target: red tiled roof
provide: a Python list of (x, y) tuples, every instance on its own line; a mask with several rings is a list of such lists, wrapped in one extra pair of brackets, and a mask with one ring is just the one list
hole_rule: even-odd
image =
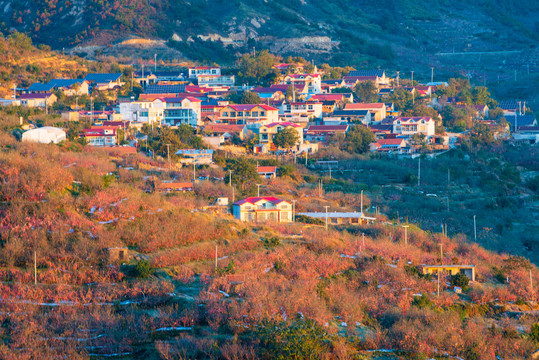
[(380, 139), (376, 142), (380, 145), (383, 146), (390, 146), (401, 145), (404, 140), (399, 138), (394, 138), (392, 139)]
[(242, 131), (245, 126), (246, 125), (239, 125), (219, 124), (208, 124), (204, 129), (205, 131), (214, 132), (223, 132), (221, 133), (227, 132), (231, 132), (238, 133)]
[(259, 166), (257, 169), (258, 173), (273, 173), (277, 171), (277, 167), (275, 166)]
[(245, 199), (244, 199), (234, 203), (233, 205), (242, 205), (246, 203), (255, 204), (261, 200), (265, 200), (275, 204), (275, 205), (285, 201), (286, 200), (279, 199), (275, 197), (250, 197)]
[(288, 76), (295, 79), (301, 79), (302, 76), (304, 78), (308, 76), (313, 77), (320, 77), (320, 74), (290, 74), (286, 76)]
[(361, 110), (378, 109), (382, 110), (385, 106), (385, 104), (383, 103), (355, 103), (351, 104), (346, 104), (344, 110)]
[(338, 101), (342, 100), (345, 96), (349, 98), (350, 94), (316, 94), (318, 95), (313, 95), (310, 99), (325, 101), (331, 100), (334, 101)]
[(309, 133), (319, 133), (338, 132), (346, 132), (348, 128), (348, 125), (312, 125), (306, 130), (308, 134)]
[(20, 95), (20, 99), (22, 100), (35, 99), (43, 99), (48, 98), (54, 94), (51, 93), (35, 93), (31, 94), (24, 94)]
[(399, 120), (402, 122), (407, 122), (416, 123), (422, 120), (425, 120), (426, 122), (433, 121), (431, 117), (397, 117), (393, 122), (393, 123)]
[(254, 108), (257, 107), (261, 107), (266, 110), (271, 111), (278, 111), (278, 109), (264, 104), (231, 104), (227, 106), (231, 106), (234, 110), (239, 111), (250, 111)]
[(273, 122), (275, 123), (271, 123), (263, 126), (270, 128), (280, 125), (281, 126), (286, 127), (290, 126), (295, 127), (300, 127), (302, 126), (296, 123), (288, 122)]

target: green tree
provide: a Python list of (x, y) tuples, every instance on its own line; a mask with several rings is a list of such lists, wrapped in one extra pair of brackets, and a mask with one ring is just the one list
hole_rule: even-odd
[(471, 138), (472, 144), (477, 145), (481, 144), (486, 145), (492, 144), (495, 140), (494, 136), (488, 125), (480, 123), (476, 123), (471, 130)]
[(374, 102), (378, 100), (378, 90), (374, 82), (369, 80), (370, 81), (363, 81), (356, 84), (353, 91), (356, 97), (359, 98), (360, 102), (366, 103), (370, 103)]
[(469, 283), (469, 279), (465, 274), (459, 273), (458, 274), (452, 275), (451, 278), (451, 286), (455, 286), (463, 288), (465, 288), (467, 287)]
[(241, 104), (258, 104), (262, 103), (262, 99), (261, 98), (258, 94), (253, 92), (247, 91), (242, 94), (240, 101)]
[(296, 170), (296, 168), (291, 164), (286, 164), (279, 167), (278, 172), (278, 176), (281, 177), (285, 177), (287, 176), (292, 177), (294, 174)]
[(392, 102), (397, 110), (403, 111), (405, 110), (412, 105), (412, 101), (413, 99), (412, 94), (408, 91), (404, 89), (396, 89), (388, 98), (388, 102)]
[(355, 125), (346, 135), (343, 149), (351, 153), (366, 153), (369, 149), (369, 144), (373, 143), (376, 139), (373, 132), (367, 128), (361, 125)]
[(259, 178), (258, 172), (255, 164), (244, 157), (239, 159), (229, 160), (230, 164), (227, 168), (227, 170), (232, 170), (232, 180), (235, 184), (239, 186), (241, 190), (245, 190), (247, 183), (255, 183)]
[(296, 129), (291, 127), (287, 127), (276, 134), (273, 138), (273, 142), (277, 147), (282, 148), (289, 149), (295, 145), (299, 139), (299, 135)]
[(263, 359), (275, 359), (279, 360), (292, 359), (300, 360), (303, 359), (319, 359), (330, 351), (330, 338), (323, 328), (311, 320), (297, 320), (289, 325), (285, 323), (264, 323), (259, 326), (257, 337), (260, 339), (261, 352)]
[(500, 119), (504, 114), (502, 109), (498, 107), (496, 107), (494, 108), (489, 110), (489, 119), (494, 120)]
[(474, 104), (481, 105), (487, 105), (491, 99), (490, 100), (490, 95), (491, 95), (487, 87), (479, 86), (474, 88), (472, 91), (472, 100)]
[(141, 278), (147, 278), (152, 274), (153, 270), (149, 261), (145, 260), (142, 260), (138, 261), (135, 267), (135, 276)]
[(529, 334), (530, 339), (537, 343), (539, 343), (539, 323), (535, 323), (531, 326)]
[(267, 76), (271, 72), (276, 61), (275, 57), (266, 50), (262, 50), (254, 56), (250, 54), (246, 54), (241, 57), (239, 61), (239, 67), (240, 71), (239, 76), (247, 78), (256, 78), (257, 82), (259, 82), (261, 78)]

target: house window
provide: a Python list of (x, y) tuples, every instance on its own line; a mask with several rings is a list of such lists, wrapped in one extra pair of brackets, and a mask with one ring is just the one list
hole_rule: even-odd
[(308, 109), (311, 110), (313, 109), (313, 105), (308, 105)]
[(236, 117), (236, 112), (231, 112), (230, 115), (232, 117)]
[(252, 117), (258, 117), (258, 111), (253, 111), (252, 113)]
[(228, 112), (223, 112), (223, 116), (226, 117), (228, 117)]
[(238, 117), (242, 117), (243, 116), (243, 112), (238, 112), (237, 115)]
[(260, 114), (261, 117), (265, 116), (265, 112), (263, 111), (261, 111)]

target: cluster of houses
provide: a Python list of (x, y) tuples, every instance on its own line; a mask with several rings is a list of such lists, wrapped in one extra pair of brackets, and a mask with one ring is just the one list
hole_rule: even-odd
[[(204, 66), (189, 68), (187, 73), (147, 71), (135, 72), (131, 81), (142, 85), (143, 93), (136, 98), (118, 96), (115, 106), (102, 111), (73, 111), (62, 114), (71, 120), (88, 119), (95, 125), (81, 133), (92, 146), (113, 146), (118, 144), (118, 130), (122, 128), (139, 129), (144, 125), (176, 127), (182, 125), (189, 125), (197, 129), (203, 140), (209, 147), (217, 149), (236, 140), (242, 141), (256, 135), (259, 143), (254, 146), (254, 153), (267, 153), (280, 150), (274, 143), (275, 135), (287, 128), (297, 132), (297, 144), (287, 149), (296, 153), (313, 152), (330, 143), (333, 136), (345, 134), (356, 126), (367, 126), (376, 136), (376, 142), (370, 145), (370, 151), (386, 153), (413, 153), (423, 146), (432, 145), (432, 149), (445, 149), (451, 142), (448, 136), (436, 134), (436, 123), (442, 120), (426, 116), (406, 117), (401, 115), (390, 102), (383, 102), (399, 87), (414, 95), (415, 99), (425, 99), (430, 106), (445, 106), (429, 98), (441, 84), (437, 83), (406, 87), (400, 86), (382, 70), (355, 70), (340, 79), (323, 79), (324, 74), (315, 67), (312, 73), (302, 73), (302, 68), (292, 64), (279, 64), (274, 68), (281, 73), (276, 82), (268, 87), (236, 86), (234, 75), (223, 75), (219, 66)], [(23, 90), (17, 99), (12, 99), (13, 104), (31, 107), (49, 107), (57, 100), (55, 94), (60, 91), (66, 96), (82, 96), (98, 91), (114, 90), (124, 85), (121, 74), (90, 74), (82, 79), (54, 79), (45, 84), (36, 83)], [(509, 124), (515, 124), (515, 129), (526, 134), (537, 134), (536, 121), (533, 116), (520, 114), (516, 103), (501, 104)], [(374, 103), (356, 102), (351, 90), (358, 84), (367, 81), (374, 83), (381, 101)], [(261, 100), (256, 104), (234, 104), (229, 101), (229, 94), (247, 92), (257, 93)], [(476, 106), (477, 116), (482, 119), (488, 118), (488, 106)], [(446, 103), (456, 106), (465, 106), (456, 99), (448, 99)], [(289, 71), (293, 65), (295, 71)]]

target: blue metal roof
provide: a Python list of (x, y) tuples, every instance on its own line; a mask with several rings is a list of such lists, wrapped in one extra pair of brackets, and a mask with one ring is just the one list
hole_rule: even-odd
[(51, 79), (53, 80), (49, 81), (48, 85), (52, 85), (57, 88), (68, 87), (72, 86), (76, 84), (80, 84), (85, 80), (81, 79)]
[(123, 75), (120, 73), (95, 73), (93, 74), (89, 74), (83, 79), (91, 82), (102, 83), (107, 82), (116, 81)]
[(49, 84), (37, 83), (35, 83), (31, 85), (27, 90), (31, 92), (47, 92), (53, 89), (54, 87), (53, 85)]
[(517, 127), (528, 126), (534, 126), (535, 122), (535, 116), (533, 115), (519, 115), (513, 116), (509, 115), (511, 116), (505, 116), (505, 119), (513, 128), (516, 120), (517, 126)]
[(145, 93), (148, 94), (161, 94), (180, 93), (184, 93), (185, 91), (185, 85), (181, 84), (179, 85), (150, 85), (146, 88)]
[(376, 76), (381, 77), (384, 75), (384, 71), (382, 70), (353, 70), (355, 71), (350, 71), (348, 75), (347, 76), (361, 77), (372, 76)]

